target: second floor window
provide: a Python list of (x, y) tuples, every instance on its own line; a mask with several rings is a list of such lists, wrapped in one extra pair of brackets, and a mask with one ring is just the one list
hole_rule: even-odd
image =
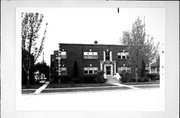
[(110, 52), (108, 52), (110, 51), (106, 52), (106, 60), (108, 60), (109, 62), (110, 58)]
[(119, 59), (129, 59), (130, 57), (128, 52), (118, 52), (117, 55)]
[(66, 51), (61, 51), (61, 59), (66, 59), (67, 57)]
[(98, 59), (98, 52), (84, 52), (84, 59)]

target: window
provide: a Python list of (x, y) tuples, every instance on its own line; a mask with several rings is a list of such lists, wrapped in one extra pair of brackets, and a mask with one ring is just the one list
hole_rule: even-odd
[(98, 59), (98, 53), (96, 52), (84, 52), (84, 59)]
[(131, 73), (131, 67), (127, 67), (126, 71), (129, 73)]
[(93, 74), (93, 71), (91, 67), (89, 70), (89, 74)]
[(66, 51), (61, 51), (61, 59), (66, 59), (67, 57)]
[(84, 74), (96, 74), (98, 70), (98, 67), (84, 67)]
[(61, 67), (61, 75), (67, 75), (67, 68), (65, 67)]
[(98, 70), (97, 66), (96, 68), (95, 66), (94, 68), (93, 71), (94, 69), (94, 74), (97, 74)]
[(123, 54), (122, 59), (126, 59), (126, 56), (124, 55)]
[(110, 60), (110, 52), (106, 52), (106, 60)]
[(131, 73), (131, 67), (118, 67), (118, 73), (120, 73), (120, 74), (124, 71), (129, 72), (127, 73)]
[(129, 59), (129, 53), (127, 52), (118, 52), (117, 55), (119, 59)]
[(88, 70), (84, 70), (84, 74), (88, 74)]

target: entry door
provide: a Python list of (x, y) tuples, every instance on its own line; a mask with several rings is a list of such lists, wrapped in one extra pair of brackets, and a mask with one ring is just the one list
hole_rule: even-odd
[(106, 66), (106, 75), (111, 75), (111, 66)]

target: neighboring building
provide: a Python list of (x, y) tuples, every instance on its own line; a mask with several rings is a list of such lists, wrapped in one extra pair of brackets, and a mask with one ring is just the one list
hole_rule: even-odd
[(98, 70), (100, 70), (104, 71), (107, 76), (112, 76), (116, 74), (114, 73), (122, 73), (122, 71), (126, 71), (134, 75), (134, 69), (132, 69), (131, 65), (128, 65), (128, 60), (130, 57), (129, 52), (127, 52), (127, 46), (123, 45), (114, 45), (96, 44), (98, 43), (92, 44), (72, 44), (60, 43), (59, 46), (59, 53), (58, 51), (54, 51), (54, 53), (51, 57), (51, 72), (58, 72), (60, 76), (66, 75), (72, 77), (73, 77), (73, 75), (74, 69), (73, 71), (74, 66), (78, 67), (79, 68), (75, 71), (78, 71), (78, 77), (83, 77), (87, 75), (89, 75), (96, 74)]
[(150, 68), (149, 64), (146, 64), (145, 71), (145, 73), (149, 73), (151, 68)]
[(58, 50), (54, 51), (54, 52), (51, 56), (50, 62), (51, 61), (50, 73), (55, 75), (56, 74), (58, 76), (59, 65), (58, 67), (59, 63), (59, 58), (58, 60), (59, 56), (59, 51)]
[(150, 73), (159, 73), (159, 67), (157, 62), (155, 62), (151, 64), (151, 69)]

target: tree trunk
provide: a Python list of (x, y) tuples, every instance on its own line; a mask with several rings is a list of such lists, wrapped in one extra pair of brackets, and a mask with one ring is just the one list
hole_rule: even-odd
[(30, 74), (28, 73), (30, 73), (28, 68), (27, 73), (27, 86), (29, 89), (29, 84)]

